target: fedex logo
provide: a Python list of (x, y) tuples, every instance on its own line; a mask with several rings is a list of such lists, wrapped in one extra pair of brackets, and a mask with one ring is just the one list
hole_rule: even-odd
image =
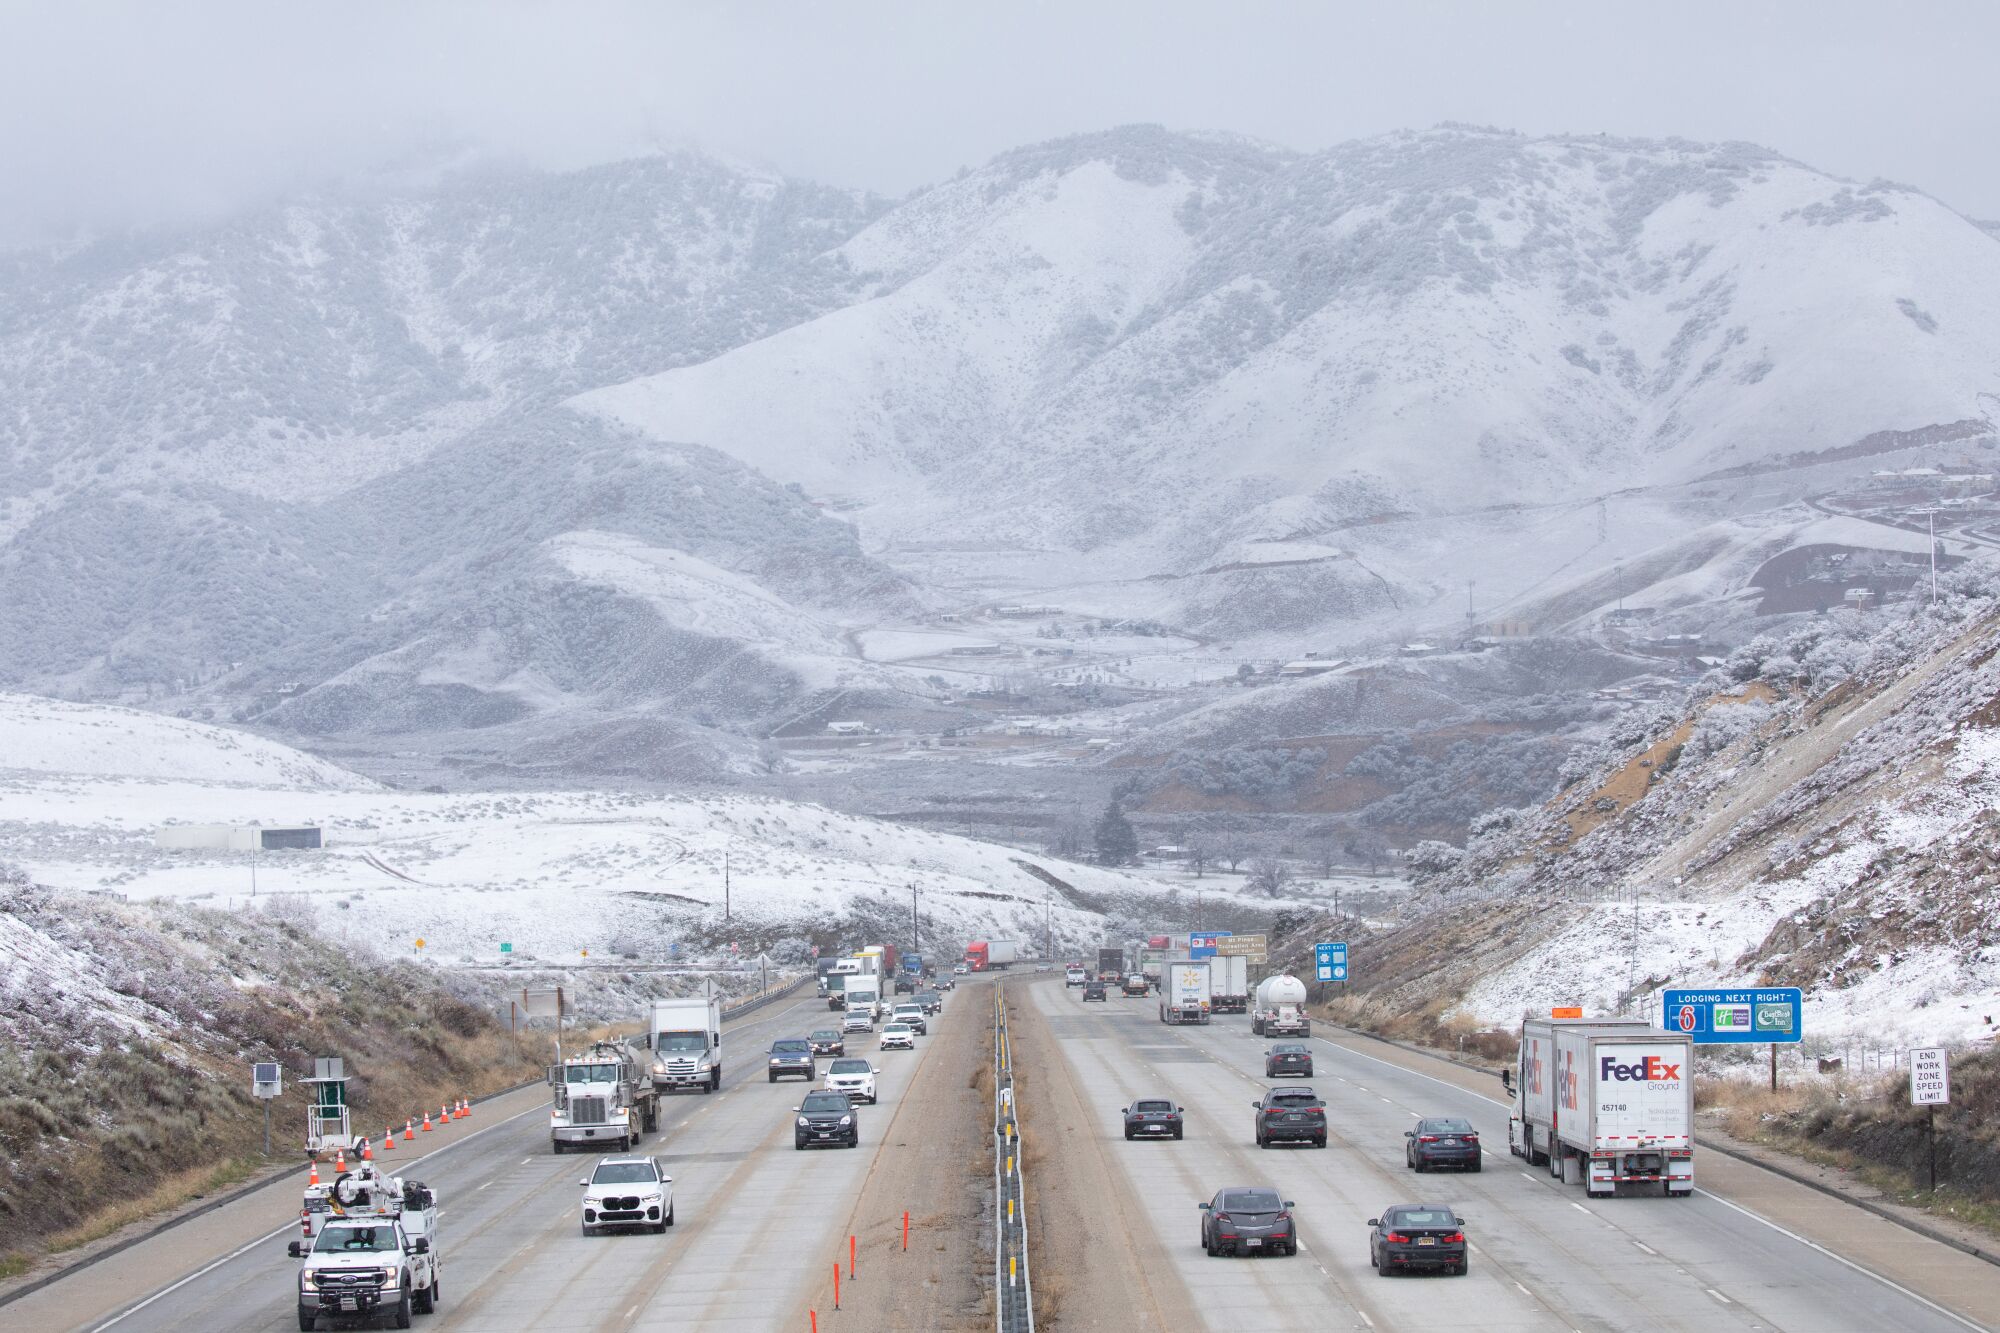
[(1680, 1065), (1668, 1063), (1657, 1055), (1650, 1055), (1638, 1062), (1622, 1063), (1614, 1056), (1603, 1056), (1600, 1060), (1600, 1080), (1645, 1082), (1678, 1080), (1680, 1076)]
[(1529, 1055), (1526, 1065), (1526, 1076), (1525, 1081), (1530, 1091), (1539, 1095), (1543, 1089), (1544, 1062), (1542, 1058), (1539, 1042), (1531, 1040), (1529, 1044)]

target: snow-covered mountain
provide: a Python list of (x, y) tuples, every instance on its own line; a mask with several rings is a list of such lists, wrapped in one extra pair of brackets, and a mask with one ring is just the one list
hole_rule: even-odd
[(1769, 509), (1888, 456), (1987, 442), (2000, 365), (2000, 251), (1981, 227), (1906, 189), (1847, 183), (1748, 146), (1521, 136), (1448, 126), (1299, 155), (1236, 138), (1135, 127), (1020, 149), (896, 204), (679, 153), (564, 174), (469, 174), (409, 194), (300, 201), (210, 228), (0, 259), (0, 686), (105, 697), (127, 686), (197, 714), (254, 717), (319, 737), (446, 733), (493, 760), (686, 778), (754, 767), (756, 740), (843, 690), (922, 695), (919, 675), (861, 661), (850, 632), (988, 590), (1240, 640), (1385, 635), (1460, 616), (1465, 581), (1534, 624), (1567, 623), (1612, 598), (1600, 574), (1616, 556), (1685, 574), (1688, 531)]
[[(1140, 127), (1008, 154), (886, 214), (840, 249), (873, 296), (712, 360), (582, 396), (581, 405), (661, 437), (705, 442), (812, 491), (858, 499), (865, 532), (908, 543), (983, 541), (1090, 553), (1079, 568), (1152, 575), (1297, 561), (1297, 546), (1318, 544), (1313, 577), (1346, 567), (1346, 617), (1462, 574), (1465, 521), (1482, 512), (1643, 494), (1656, 498), (1647, 522), (1621, 514), (1620, 531), (1658, 538), (1686, 485), (1725, 471), (1791, 468), (1878, 432), (1943, 427), (1982, 436), (2000, 384), (2000, 253), (1981, 230), (1929, 197), (1888, 185), (1855, 186), (1749, 145), (1524, 137), (1463, 127), (1392, 135), (1305, 157)], [(1370, 527), (1391, 519), (1424, 521), (1431, 531), (1372, 539)], [(1240, 611), (1240, 588), (1214, 608)]]

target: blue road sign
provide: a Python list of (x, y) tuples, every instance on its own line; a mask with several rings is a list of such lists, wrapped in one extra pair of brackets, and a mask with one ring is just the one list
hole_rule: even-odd
[(1802, 1038), (1802, 991), (1798, 988), (1721, 988), (1664, 990), (1662, 1027), (1691, 1035), (1697, 1044), (1735, 1044), (1798, 1043)]
[(1345, 981), (1348, 976), (1347, 944), (1343, 942), (1320, 942), (1315, 945), (1315, 964), (1316, 980), (1320, 982)]
[(1195, 959), (1216, 957), (1217, 952), (1216, 941), (1233, 933), (1228, 931), (1190, 933), (1189, 957)]

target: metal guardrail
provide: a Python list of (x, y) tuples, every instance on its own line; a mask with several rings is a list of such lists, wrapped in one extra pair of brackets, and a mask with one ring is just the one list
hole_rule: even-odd
[(1017, 1119), (1004, 989), (996, 987), (995, 994), (995, 1224), (995, 1287), (996, 1333), (1034, 1333), (1034, 1322), (1024, 1190), (1023, 1146)]

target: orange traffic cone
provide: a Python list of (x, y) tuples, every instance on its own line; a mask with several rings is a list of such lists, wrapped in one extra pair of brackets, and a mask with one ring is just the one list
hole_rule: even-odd
[(432, 1127), (431, 1116), (426, 1112), (421, 1128), (421, 1132), (432, 1132)]
[(372, 1161), (373, 1157), (370, 1142), (365, 1136), (360, 1142), (360, 1161)]
[(460, 1119), (467, 1118), (470, 1114), (469, 1108), (465, 1100), (461, 1098), (454, 1116)]
[(343, 1173), (347, 1170), (344, 1158), (344, 1149), (337, 1147), (336, 1152), (336, 1158), (334, 1166), (336, 1173)]
[(404, 1134), (404, 1141), (409, 1142), (414, 1139), (415, 1129), (415, 1123), (413, 1118), (406, 1118), (406, 1128)]
[(385, 1127), (384, 1141), (385, 1151), (392, 1150), (395, 1146), (396, 1141), (395, 1132), (392, 1126)]
[(448, 1122), (453, 1118), (449, 1106), (441, 1103), (440, 1118), (440, 1124)]
[(317, 1186), (321, 1183), (317, 1167), (317, 1160), (315, 1157), (311, 1162), (309, 1178), (308, 1182), (309, 1186)]

